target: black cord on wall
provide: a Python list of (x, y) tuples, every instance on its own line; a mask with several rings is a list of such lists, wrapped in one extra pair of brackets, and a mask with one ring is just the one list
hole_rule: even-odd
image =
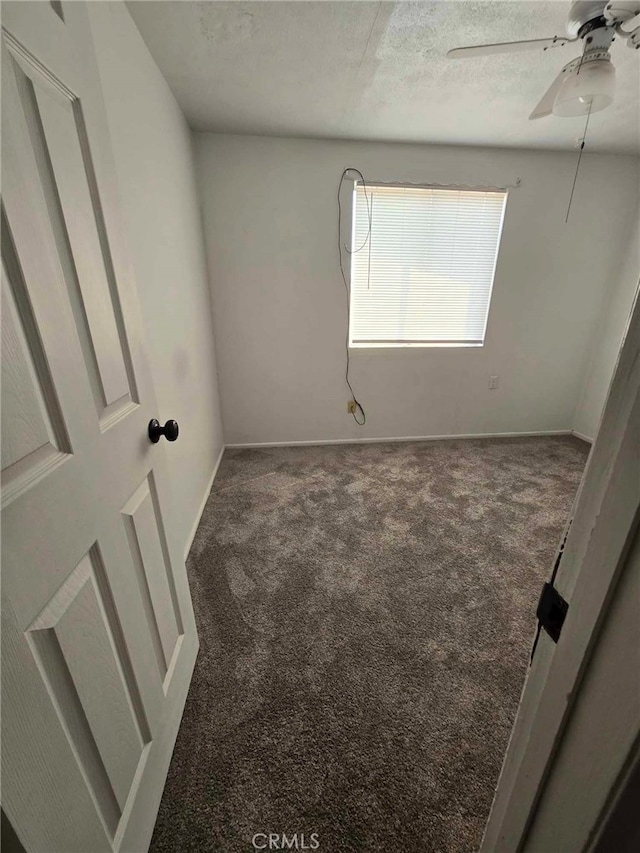
[[(350, 366), (349, 332), (350, 320), (350, 290), (343, 264), (343, 248), (341, 235), (342, 227), (342, 209), (340, 195), (342, 185), (348, 173), (353, 172), (357, 174), (363, 186), (367, 205), (369, 224), (367, 235), (362, 245), (356, 249), (351, 250), (345, 246), (346, 251), (351, 255), (363, 250), (370, 240), (371, 236), (372, 215), (370, 202), (364, 177), (358, 169), (348, 166), (343, 172), (339, 182), (337, 194), (338, 216), (338, 232), (337, 236), (338, 244), (339, 264), (346, 295), (346, 314), (347, 326), (345, 342), (346, 358), (346, 365), (345, 378), (355, 406), (352, 416), (358, 425), (363, 426), (366, 422), (366, 414), (364, 408), (358, 400), (351, 384), (349, 376)], [(358, 417), (358, 409), (361, 414), (361, 421)]]

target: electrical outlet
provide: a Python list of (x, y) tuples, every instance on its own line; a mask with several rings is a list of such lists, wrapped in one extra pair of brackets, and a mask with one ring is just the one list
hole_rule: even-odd
[(356, 412), (356, 404), (354, 400), (349, 400), (347, 405), (347, 409), (348, 413), (353, 414)]
[(489, 377), (489, 388), (490, 390), (494, 390), (498, 388), (499, 386), (499, 378), (497, 375), (493, 375)]

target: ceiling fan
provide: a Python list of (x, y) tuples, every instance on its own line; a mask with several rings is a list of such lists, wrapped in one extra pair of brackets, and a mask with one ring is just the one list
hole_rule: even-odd
[(565, 65), (528, 118), (537, 119), (552, 114), (564, 117), (585, 115), (605, 109), (613, 102), (615, 87), (615, 70), (608, 50), (617, 35), (625, 39), (628, 47), (640, 50), (640, 0), (574, 0), (570, 8), (567, 23), (567, 36), (464, 47), (453, 49), (446, 54), (450, 58), (461, 58), (538, 49), (545, 50), (556, 49), (578, 41), (583, 43), (582, 54)]

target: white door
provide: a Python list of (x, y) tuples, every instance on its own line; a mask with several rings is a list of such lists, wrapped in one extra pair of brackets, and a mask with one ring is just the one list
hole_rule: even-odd
[(184, 565), (171, 523), (170, 490), (163, 460), (172, 445), (150, 443), (146, 428), (151, 418), (172, 416), (158, 411), (142, 341), (139, 308), (126, 252), (100, 86), (84, 3), (2, 3), (2, 319), (2, 805), (28, 853), (96, 853), (115, 850), (144, 851), (148, 846), (196, 655), (197, 638)]

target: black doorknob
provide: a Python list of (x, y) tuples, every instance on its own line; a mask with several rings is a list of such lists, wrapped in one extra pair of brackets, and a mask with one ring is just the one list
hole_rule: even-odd
[(177, 421), (173, 420), (168, 420), (162, 427), (157, 419), (153, 419), (149, 422), (148, 429), (149, 440), (153, 443), (157, 443), (163, 434), (167, 440), (173, 442), (178, 438), (179, 428)]

